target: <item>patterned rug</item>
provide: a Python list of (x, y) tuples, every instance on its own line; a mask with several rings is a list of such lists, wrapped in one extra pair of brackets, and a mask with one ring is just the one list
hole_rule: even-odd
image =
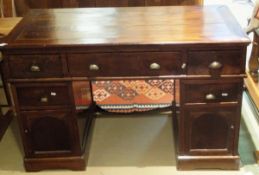
[[(170, 79), (162, 80), (127, 80), (105, 81), (92, 81), (92, 85), (94, 101), (103, 109), (112, 112), (122, 112), (124, 113), (142, 111), (146, 111), (158, 108), (162, 108), (167, 107), (171, 105), (172, 100), (174, 100), (174, 92), (175, 84), (174, 80)], [(90, 104), (91, 100), (90, 86), (88, 81), (74, 81), (73, 84), (74, 95), (75, 99), (75, 103), (78, 109), (86, 108)], [(176, 97), (177, 99), (180, 97)]]

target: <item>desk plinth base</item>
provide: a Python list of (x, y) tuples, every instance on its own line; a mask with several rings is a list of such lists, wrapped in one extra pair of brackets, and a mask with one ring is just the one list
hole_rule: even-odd
[(47, 169), (62, 169), (79, 170), (85, 170), (86, 164), (84, 157), (60, 157), (56, 158), (25, 158), (24, 160), (24, 164), (26, 171), (31, 172), (35, 171), (39, 171)]
[(203, 169), (215, 169), (234, 170), (239, 170), (240, 158), (239, 156), (178, 156), (177, 159), (177, 169), (180, 170), (184, 170)]

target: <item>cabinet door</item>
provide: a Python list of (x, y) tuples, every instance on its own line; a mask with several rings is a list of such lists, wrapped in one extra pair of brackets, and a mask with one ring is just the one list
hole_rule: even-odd
[(26, 155), (31, 157), (34, 156), (46, 157), (50, 156), (77, 155), (81, 152), (76, 118), (75, 119), (72, 111), (68, 110), (51, 110), (47, 111), (31, 111), (21, 112), (20, 116), (23, 122), (23, 130), (25, 150)]
[(182, 146), (184, 153), (190, 155), (215, 155), (234, 154), (234, 146), (237, 142), (236, 133), (238, 130), (240, 114), (239, 108), (235, 106), (218, 106), (220, 105), (208, 106), (204, 105), (202, 106), (194, 105), (192, 106), (185, 106), (181, 113), (180, 122), (183, 122), (182, 127), (180, 132), (184, 133), (184, 142), (185, 142)]

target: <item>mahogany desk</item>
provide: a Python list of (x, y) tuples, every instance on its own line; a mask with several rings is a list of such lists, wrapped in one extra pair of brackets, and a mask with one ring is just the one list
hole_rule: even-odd
[[(9, 87), (19, 123), (25, 153), (24, 162), (27, 171), (36, 171), (44, 169), (69, 168), (67, 169), (81, 170), (85, 168), (85, 162), (78, 132), (77, 118), (71, 85), (72, 81), (81, 80), (138, 79), (149, 78), (173, 78), (180, 81), (180, 100), (179, 104), (172, 103), (173, 114), (179, 111), (178, 118), (174, 116), (177, 144), (177, 169), (211, 168), (234, 169), (239, 169), (238, 141), (240, 120), (241, 99), (245, 66), (246, 47), (249, 40), (225, 6), (211, 6), (207, 7), (191, 6), (187, 7), (181, 6), (178, 7), (148, 7), (114, 8), (65, 9), (43, 10), (33, 10), (17, 25), (1, 48), (3, 56), (3, 65), (5, 85)], [(88, 131), (92, 120), (92, 115), (86, 115)]]

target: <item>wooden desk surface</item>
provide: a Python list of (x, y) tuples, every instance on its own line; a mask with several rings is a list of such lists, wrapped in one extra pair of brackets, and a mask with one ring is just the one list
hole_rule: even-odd
[(32, 10), (22, 22), (19, 26), (19, 30), (15, 30), (12, 34), (11, 40), (8, 42), (9, 46), (26, 45), (36, 46), (62, 45), (80, 44), (95, 45), (117, 45), (162, 44), (177, 44), (208, 43), (212, 44), (223, 43), (248, 43), (249, 40), (225, 6), (184, 6), (178, 7), (172, 6), (170, 7), (139, 7), (133, 8), (129, 7), (117, 8), (97, 8), (65, 9), (43, 10)]

